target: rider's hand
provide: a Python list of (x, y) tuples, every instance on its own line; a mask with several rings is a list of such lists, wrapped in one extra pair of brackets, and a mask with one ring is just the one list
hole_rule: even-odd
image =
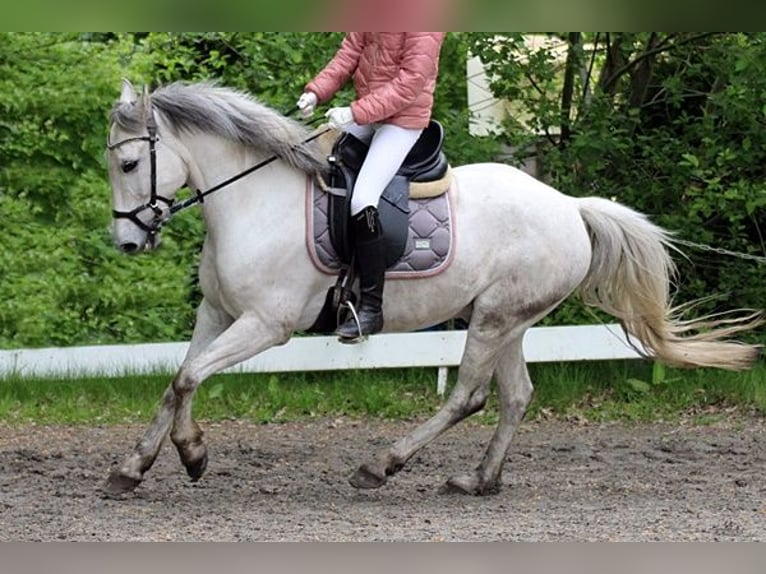
[(343, 131), (344, 130), (354, 123), (353, 115), (350, 107), (339, 107), (337, 108), (332, 108), (325, 114), (328, 119), (329, 126), (334, 129)]
[(315, 109), (318, 102), (317, 96), (312, 92), (306, 92), (301, 95), (296, 104), (296, 105), (299, 110), (304, 118), (310, 117), (313, 113)]

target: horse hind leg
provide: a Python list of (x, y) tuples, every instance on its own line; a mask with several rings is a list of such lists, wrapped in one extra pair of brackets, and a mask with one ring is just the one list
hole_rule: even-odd
[(522, 337), (519, 337), (504, 350), (495, 370), (495, 379), (499, 401), (499, 422), (480, 464), (472, 471), (450, 478), (447, 482), (445, 490), (449, 492), (455, 492), (478, 495), (492, 494), (500, 491), (502, 469), (508, 449), (517, 429), (523, 418), (532, 396), (533, 388), (523, 355)]
[(439, 411), (427, 421), (399, 440), (391, 447), (381, 452), (371, 460), (361, 465), (349, 479), (350, 484), (357, 488), (378, 488), (385, 484), (388, 477), (398, 472), (413, 455), (445, 431), (460, 421), (483, 408), (487, 400), (496, 349), (485, 341), (492, 341), (491, 337), (479, 337), (469, 329), (466, 345), (458, 372), (458, 380), (448, 399)]

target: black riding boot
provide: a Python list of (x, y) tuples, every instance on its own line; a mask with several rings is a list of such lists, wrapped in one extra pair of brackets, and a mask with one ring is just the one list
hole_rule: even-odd
[(352, 232), (354, 237), (356, 265), (360, 280), (360, 303), (356, 310), (359, 324), (351, 312), (344, 323), (340, 325), (336, 332), (342, 342), (355, 343), (369, 335), (381, 331), (383, 326), (382, 298), (385, 270), (385, 247), (377, 209), (370, 205), (352, 218)]

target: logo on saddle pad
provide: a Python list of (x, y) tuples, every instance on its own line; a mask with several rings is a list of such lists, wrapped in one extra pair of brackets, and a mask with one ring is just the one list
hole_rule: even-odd
[[(387, 279), (424, 277), (437, 274), (448, 267), (452, 259), (453, 249), (452, 196), (454, 192), (451, 171), (442, 151), (443, 130), (439, 122), (432, 121), (403, 163), (402, 167), (383, 193), (378, 208), (386, 245)], [(319, 270), (329, 274), (337, 274), (342, 267), (350, 262), (352, 243), (348, 237), (351, 192), (359, 169), (367, 152), (367, 145), (349, 134), (344, 134), (334, 143), (329, 161), (331, 167), (329, 179), (312, 182), (307, 198), (307, 243), (312, 260)]]

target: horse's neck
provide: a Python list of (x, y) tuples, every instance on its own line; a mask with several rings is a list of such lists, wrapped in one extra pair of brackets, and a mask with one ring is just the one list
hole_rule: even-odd
[[(209, 233), (222, 233), (228, 230), (232, 233), (241, 233), (244, 228), (264, 230), (263, 226), (273, 227), (279, 225), (286, 229), (289, 223), (302, 233), (303, 220), (302, 216), (305, 206), (305, 176), (281, 160), (277, 160), (208, 195), (202, 205), (202, 209)], [(269, 155), (248, 149), (241, 145), (208, 136), (198, 136), (190, 139), (187, 145), (193, 164), (189, 184), (202, 193), (268, 159)], [(289, 222), (279, 221), (289, 214)]]

